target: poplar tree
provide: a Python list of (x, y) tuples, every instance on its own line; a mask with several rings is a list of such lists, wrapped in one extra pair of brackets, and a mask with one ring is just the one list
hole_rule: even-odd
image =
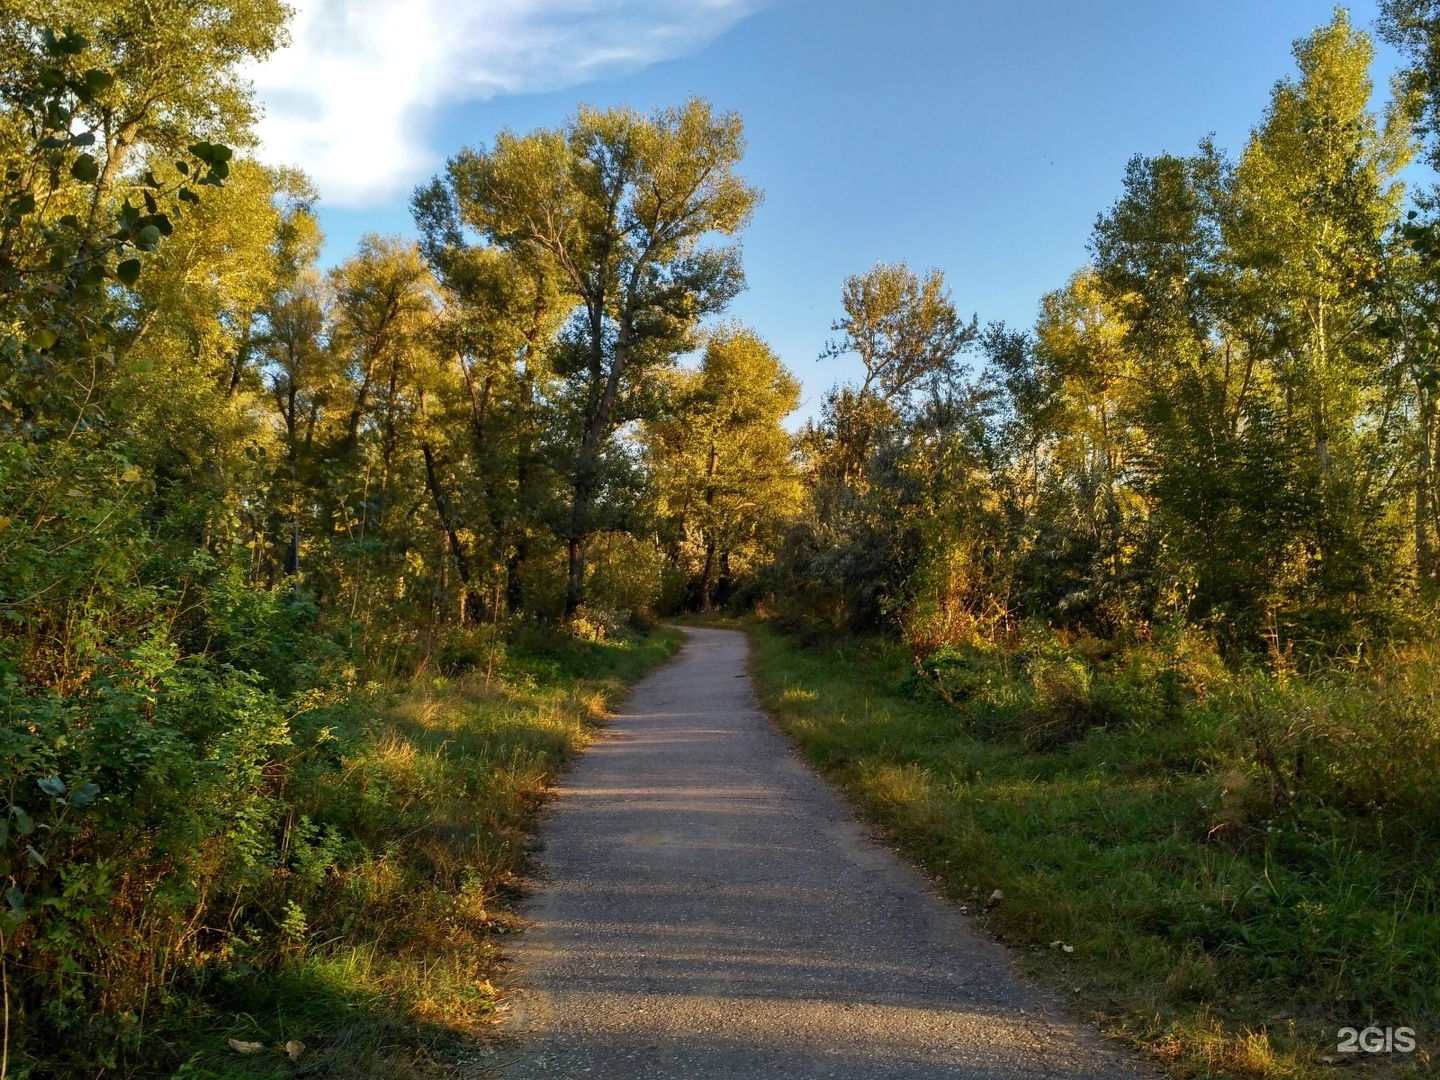
[(1244, 301), (1267, 327), (1264, 359), (1286, 443), (1297, 463), (1307, 510), (1299, 533), (1290, 537), (1295, 582), (1290, 601), (1336, 618), (1350, 618), (1394, 573), (1393, 560), (1400, 537), (1394, 514), (1397, 475), (1392, 458), (1396, 413), (1386, 405), (1393, 392), (1391, 346), (1374, 332), (1388, 239), (1399, 219), (1403, 189), (1396, 176), (1411, 156), (1410, 129), (1398, 109), (1382, 120), (1370, 111), (1372, 43), (1338, 11), (1333, 21), (1295, 44), (1298, 78), (1281, 80), (1235, 171), (1232, 212), (1223, 229), (1226, 254), (1244, 277)]
[(627, 108), (583, 109), (564, 126), (523, 135), (501, 132), (492, 148), (464, 150), (450, 161), (446, 176), (462, 222), (489, 243), (543, 263), (573, 312), (571, 346), (574, 420), (569, 459), (570, 510), (561, 528), (567, 551), (566, 616), (574, 615), (585, 596), (585, 548), (605, 486), (604, 457), (617, 428), (628, 419), (626, 398), (642, 386), (648, 371), (671, 364), (675, 356), (691, 347), (699, 319), (720, 312), (743, 284), (738, 247), (715, 242), (738, 232), (749, 219), (760, 195), (736, 173), (744, 147), (739, 115), (714, 114), (707, 103), (694, 98), (683, 107), (643, 115)]
[(733, 326), (719, 330), (708, 339), (699, 370), (681, 372), (671, 415), (646, 424), (646, 446), (661, 494), (661, 517), (670, 517), (677, 546), (688, 550), (698, 570), (692, 569), (695, 601), (703, 612), (727, 601), (735, 576), (754, 567), (777, 542), (787, 520), (799, 509), (801, 491), (789, 435), (781, 423), (799, 405), (800, 385), (765, 342), (748, 328)]

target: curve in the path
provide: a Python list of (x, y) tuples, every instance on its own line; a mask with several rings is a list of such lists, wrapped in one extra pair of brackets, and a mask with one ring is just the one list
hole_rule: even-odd
[(867, 836), (837, 795), (805, 767), (757, 709), (746, 669), (747, 643), (740, 632), (692, 628), (681, 656), (643, 681), (566, 781), (542, 828), (542, 886), (527, 912), (536, 925), (514, 943), (520, 994), (514, 1027), (525, 1036), (503, 1075), (512, 1078), (893, 1078), (1119, 1078), (1149, 1075), (1018, 980), (999, 946), (976, 935), (922, 878)]

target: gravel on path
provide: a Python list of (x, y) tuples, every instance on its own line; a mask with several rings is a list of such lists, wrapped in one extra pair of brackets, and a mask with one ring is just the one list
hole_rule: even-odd
[(510, 1027), (519, 1037), (502, 1072), (507, 1078), (784, 1078), (799, 1077), (1012, 1080), (1154, 1076), (1016, 977), (1002, 948), (977, 934), (925, 879), (871, 839), (836, 793), (806, 767), (756, 707), (746, 666), (747, 639), (736, 631), (692, 628), (680, 657), (642, 681), (564, 783), (541, 828), (541, 885), (524, 912), (536, 925), (512, 941), (518, 985)]

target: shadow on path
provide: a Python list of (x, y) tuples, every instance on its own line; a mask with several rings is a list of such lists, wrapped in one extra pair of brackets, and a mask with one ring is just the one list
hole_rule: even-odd
[(525, 1034), (505, 1077), (705, 1078), (736, 1077), (932, 1078), (1116, 1078), (1150, 1076), (1015, 977), (1000, 947), (970, 932), (965, 921), (889, 851), (869, 841), (838, 796), (803, 765), (756, 708), (745, 666), (747, 642), (740, 632), (693, 628), (681, 657), (642, 682), (565, 784), (541, 831), (544, 885), (527, 912), (537, 925), (514, 943), (520, 994), (511, 1029)]

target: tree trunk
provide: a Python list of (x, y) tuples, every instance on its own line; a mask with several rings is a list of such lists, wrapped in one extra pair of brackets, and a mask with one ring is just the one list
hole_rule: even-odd
[(590, 415), (576, 460), (573, 483), (574, 491), (568, 539), (569, 561), (565, 616), (568, 621), (584, 602), (584, 542), (590, 531), (592, 502), (599, 472), (599, 457), (602, 446), (611, 433), (611, 420), (614, 404), (625, 369), (630, 335), (627, 318), (620, 319), (613, 359), (607, 372), (603, 365), (603, 324), (599, 315), (592, 315), (592, 352), (588, 410)]
[(514, 516), (518, 521), (518, 530), (512, 520), (512, 535), (516, 536), (506, 562), (506, 606), (509, 614), (516, 615), (524, 609), (524, 590), (523, 569), (529, 557), (529, 533), (535, 500), (531, 491), (534, 473), (532, 458), (535, 440), (534, 403), (536, 377), (535, 373), (548, 308), (543, 280), (538, 283), (535, 309), (526, 334), (523, 375), (520, 381), (520, 414), (516, 455), (516, 512)]
[(568, 555), (567, 589), (564, 615), (567, 621), (572, 619), (584, 601), (584, 583), (585, 567), (583, 539), (572, 535), (567, 541)]
[(522, 574), (524, 565), (528, 558), (528, 541), (523, 536), (515, 542), (507, 559), (506, 566), (506, 585), (505, 592), (507, 613), (512, 616), (520, 614), (524, 607), (524, 584)]
[(720, 607), (724, 608), (728, 606), (733, 584), (732, 574), (730, 564), (730, 550), (722, 550), (719, 557), (719, 577), (717, 583), (717, 601)]
[(251, 327), (248, 319), (231, 367), (226, 398), (233, 399), (238, 395), (242, 382), (244, 373), (252, 347)]
[(298, 442), (297, 391), (295, 380), (291, 377), (287, 389), (285, 418), (287, 434), (287, 451), (290, 481), (291, 531), (284, 564), (284, 576), (297, 576), (300, 568), (300, 502), (298, 478)]
[(1435, 506), (1434, 475), (1435, 466), (1434, 441), (1436, 423), (1434, 402), (1429, 392), (1423, 392), (1419, 429), (1419, 449), (1415, 493), (1415, 553), (1417, 577), (1422, 585), (1434, 584), (1436, 567), (1433, 530)]
[(701, 610), (707, 613), (713, 611), (712, 595), (717, 549), (713, 533), (706, 531), (705, 560), (701, 580), (700, 590)]
[(382, 466), (379, 498), (377, 512), (377, 531), (384, 531), (388, 523), (388, 513), (390, 497), (390, 479), (393, 471), (394, 459), (398, 445), (399, 431), (396, 421), (396, 400), (398, 395), (399, 369), (398, 359), (392, 359), (387, 389), (382, 437)]
[[(712, 594), (715, 576), (715, 567), (717, 552), (717, 544), (713, 527), (704, 531), (706, 553), (700, 588), (702, 611), (707, 612), (713, 611)], [(713, 524), (713, 509), (716, 493), (715, 479), (718, 473), (718, 444), (712, 437), (707, 457), (706, 478), (707, 485), (704, 494), (705, 503), (710, 512), (706, 515)]]
[(478, 622), (481, 617), (481, 600), (472, 585), (471, 570), (447, 503), (439, 484), (432, 447), (427, 443), (422, 446), (426, 475), (426, 483), (447, 539), (451, 554), (461, 581), (463, 596), (461, 604), (462, 622), (468, 624)]
[(511, 534), (515, 538), (506, 561), (506, 603), (508, 614), (518, 615), (524, 608), (524, 590), (523, 569), (529, 556), (529, 532), (534, 501), (531, 489), (533, 484), (534, 423), (533, 418), (534, 376), (528, 367), (521, 382), (521, 415), (516, 458), (516, 509), (511, 525)]

